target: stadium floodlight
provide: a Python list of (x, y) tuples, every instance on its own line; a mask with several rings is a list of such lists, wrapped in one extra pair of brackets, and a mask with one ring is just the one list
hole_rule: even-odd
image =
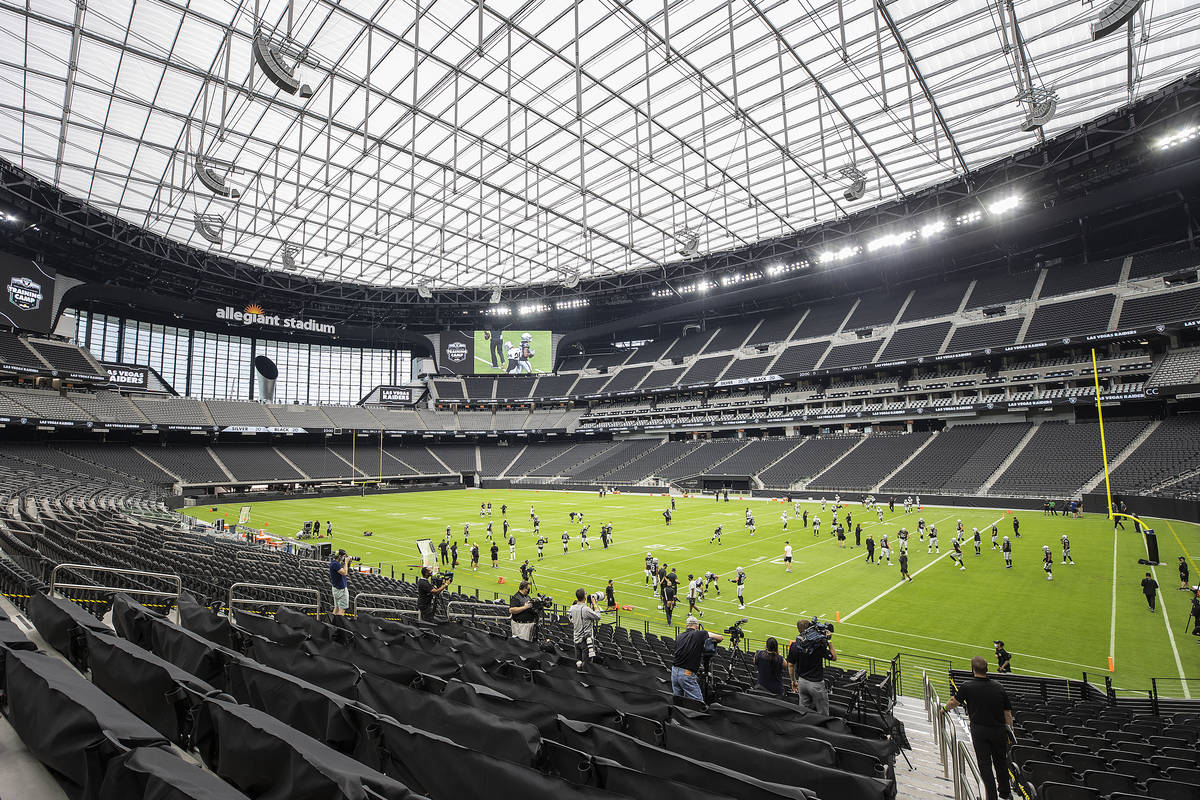
[(1021, 203), (1021, 197), (1015, 193), (1006, 197), (991, 201), (987, 206), (988, 211), (994, 215), (1002, 214), (1017, 208)]
[(1195, 140), (1200, 133), (1200, 126), (1191, 126), (1175, 132), (1157, 141), (1156, 144), (1157, 149), (1166, 150), (1189, 141)]
[(1091, 25), (1091, 34), (1094, 41), (1108, 35), (1122, 27), (1141, 7), (1143, 0), (1112, 0), (1101, 10), (1100, 15)]
[(1022, 131), (1029, 132), (1040, 128), (1049, 122), (1056, 114), (1057, 94), (1050, 89), (1040, 88), (1031, 88), (1023, 94), (1023, 99), (1029, 103), (1025, 119), (1021, 127)]
[(867, 252), (873, 252), (886, 248), (900, 247), (916, 237), (918, 232), (916, 230), (907, 231), (888, 234), (879, 237), (867, 243)]
[[(225, 165), (197, 154), (195, 162), (196, 175), (201, 184), (210, 191), (217, 195), (234, 199), (239, 198), (242, 192), (226, 183), (229, 174), (232, 170), (232, 165)], [(225, 173), (220, 175), (214, 167), (225, 167)]]
[(982, 219), (982, 212), (978, 210), (974, 210), (964, 213), (955, 218), (955, 225), (962, 226), (972, 224)]
[(203, 238), (214, 245), (221, 246), (223, 242), (223, 232), (225, 225), (224, 217), (214, 214), (196, 214), (194, 218), (194, 226), (197, 233)]
[(864, 173), (858, 170), (853, 164), (839, 169), (840, 174), (851, 182), (849, 187), (844, 191), (843, 196), (848, 202), (860, 200), (865, 195), (866, 189), (866, 177)]
[(296, 63), (295, 67), (289, 67), (284, 59), (285, 51), (293, 49), (288, 47), (286, 43), (275, 44), (264, 34), (260, 34), (253, 39), (252, 50), (256, 62), (269, 80), (282, 90), (290, 94), (299, 95), (303, 100), (312, 97), (313, 91), (310, 85), (304, 83), (298, 72), (302, 56), (301, 52), (288, 53)]
[(943, 232), (947, 226), (945, 219), (938, 219), (925, 224), (920, 231), (922, 238), (931, 238)]
[(817, 258), (820, 263), (834, 263), (846, 260), (862, 252), (862, 248), (858, 246), (849, 245), (838, 250), (827, 250), (819, 254)]

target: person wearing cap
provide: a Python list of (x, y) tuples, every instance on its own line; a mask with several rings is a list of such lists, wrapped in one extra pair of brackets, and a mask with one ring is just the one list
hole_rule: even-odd
[(329, 570), (332, 598), (332, 614), (341, 617), (349, 606), (348, 581), (347, 581), (349, 557), (344, 549), (339, 549), (329, 564)]
[(1011, 673), (1011, 655), (1006, 651), (1002, 640), (995, 640), (994, 643), (997, 662), (997, 672), (1002, 673)]
[(673, 696), (687, 697), (703, 703), (703, 695), (696, 675), (702, 662), (705, 645), (710, 639), (714, 644), (723, 641), (722, 635), (700, 629), (698, 618), (689, 615), (685, 628), (676, 639), (671, 674)]
[(1008, 776), (1006, 727), (1012, 727), (1012, 706), (1006, 691), (998, 681), (988, 678), (986, 658), (977, 655), (971, 661), (973, 678), (960, 684), (953, 696), (944, 706), (947, 712), (960, 705), (965, 706), (969, 717), (972, 742), (985, 790), (986, 800), (1009, 800), (1011, 793)]

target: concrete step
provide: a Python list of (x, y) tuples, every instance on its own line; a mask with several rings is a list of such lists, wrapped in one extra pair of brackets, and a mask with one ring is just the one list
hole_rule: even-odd
[(933, 736), (933, 728), (927, 716), (923, 699), (899, 697), (893, 711), (895, 717), (904, 724), (912, 749), (905, 752), (908, 763), (901, 757), (896, 764), (897, 796), (903, 800), (943, 800), (953, 797), (953, 788), (942, 763)]

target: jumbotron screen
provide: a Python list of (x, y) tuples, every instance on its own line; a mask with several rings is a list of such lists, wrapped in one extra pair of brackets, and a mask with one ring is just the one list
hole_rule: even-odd
[(533, 374), (552, 372), (552, 345), (551, 332), (542, 330), (506, 329), (496, 327), (491, 329), (474, 331), (473, 373), (478, 374)]

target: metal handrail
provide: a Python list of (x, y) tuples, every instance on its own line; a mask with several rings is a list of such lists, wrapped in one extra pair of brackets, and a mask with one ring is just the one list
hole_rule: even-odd
[(929, 680), (928, 671), (923, 671), (922, 676), (927, 717), (931, 723), (931, 728), (943, 767), (944, 777), (951, 781), (955, 800), (980, 800), (984, 794), (980, 791), (982, 782), (980, 770), (966, 740), (962, 738), (951, 714), (946, 712), (936, 689)]
[[(49, 581), (51, 593), (62, 589), (72, 589), (92, 591), (110, 591), (150, 597), (174, 598), (177, 602), (182, 589), (181, 580), (178, 575), (91, 565), (68, 563), (60, 563), (52, 568)], [(148, 590), (130, 587), (63, 583), (58, 582), (58, 574), (60, 570), (73, 570), (77, 572), (85, 572), (119, 575), (132, 575), (162, 580), (175, 584), (175, 592), (167, 592)]]
[(477, 617), (509, 618), (509, 608), (503, 604), (470, 602), (466, 601), (452, 601), (447, 606), (447, 613), (449, 617), (468, 616), (473, 619)]
[[(235, 604), (298, 608), (313, 608), (320, 612), (321, 604), (321, 599), (319, 590), (307, 587), (293, 587), (253, 583), (238, 582), (231, 585), (227, 594), (227, 608), (233, 611)], [(234, 597), (235, 590), (241, 588), (265, 589), (283, 592), (287, 592), (313, 596), (315, 600), (313, 603), (304, 603), (289, 601), (266, 600), (247, 597)]]
[[(358, 593), (353, 599), (351, 611), (356, 617), (360, 611), (369, 613), (380, 612), (380, 611), (405, 615), (415, 615), (420, 613), (416, 607), (417, 602), (416, 598), (392, 595), (365, 593)], [(389, 600), (412, 606), (411, 608), (386, 606), (360, 606), (360, 601), (364, 598)]]

